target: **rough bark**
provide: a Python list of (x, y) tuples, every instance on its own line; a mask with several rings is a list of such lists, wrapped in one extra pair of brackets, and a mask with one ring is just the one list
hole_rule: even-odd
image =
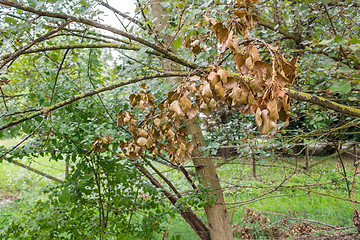
[(350, 106), (343, 105), (326, 99), (321, 97), (316, 96), (306, 93), (298, 91), (291, 89), (287, 89), (287, 92), (289, 95), (291, 97), (298, 100), (307, 102), (312, 103), (316, 105), (321, 106), (328, 109), (331, 109), (337, 112), (342, 113), (346, 115), (356, 117), (360, 117), (360, 109), (355, 108)]
[(200, 176), (204, 186), (213, 189), (209, 192), (208, 199), (212, 194), (215, 198), (214, 204), (207, 204), (205, 208), (210, 234), (212, 240), (229, 240), (233, 239), (232, 228), (228, 212), (226, 207), (223, 193), (215, 165), (209, 157), (205, 157), (201, 147), (205, 146), (205, 143), (200, 126), (199, 125), (196, 120), (188, 120), (186, 123), (186, 129), (187, 133), (193, 137), (194, 149), (192, 153), (192, 159), (195, 166), (196, 173)]
[[(211, 240), (209, 231), (207, 227), (204, 222), (200, 219), (190, 207), (185, 208), (187, 209), (182, 209), (180, 205), (179, 211), (180, 210), (181, 215), (184, 219), (186, 221), (199, 237), (202, 240)], [(146, 169), (145, 167), (138, 163), (135, 164), (138, 169), (144, 176), (148, 178), (153, 185), (160, 189), (164, 189), (163, 192), (165, 196), (169, 199), (172, 204), (175, 205), (177, 204), (178, 198), (169, 191), (165, 189), (164, 188), (162, 184), (155, 179)]]
[[(208, 200), (211, 196), (214, 196), (215, 200), (214, 204), (208, 204), (205, 206), (205, 210), (208, 222), (208, 226), (210, 231), (210, 236), (212, 240), (231, 240), (233, 239), (231, 222), (227, 210), (223, 193), (215, 166), (210, 157), (205, 157), (201, 148), (206, 145), (200, 127), (195, 117), (195, 119), (185, 121), (187, 134), (192, 135), (192, 139), (195, 146), (192, 155), (192, 159), (195, 166), (196, 173), (200, 176), (204, 186), (212, 189), (208, 195)], [(155, 25), (156, 25), (155, 30), (162, 38), (165, 46), (171, 46), (171, 41), (172, 37), (167, 35), (161, 34), (164, 28), (168, 27), (168, 19), (166, 10), (162, 8), (160, 4), (161, 0), (151, 0), (151, 7), (152, 15), (156, 18)], [(179, 66), (173, 65), (167, 60), (162, 61), (162, 66), (164, 69), (179, 70)]]

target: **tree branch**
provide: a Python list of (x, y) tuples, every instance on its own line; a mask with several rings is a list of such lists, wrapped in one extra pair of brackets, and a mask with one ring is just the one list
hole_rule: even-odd
[(135, 23), (136, 24), (141, 28), (144, 30), (148, 30), (144, 27), (144, 24), (137, 20), (129, 16), (128, 15), (121, 12), (113, 7), (107, 3), (105, 2), (101, 2), (101, 6), (102, 5), (115, 13), (128, 20), (131, 22)]
[(356, 117), (360, 118), (360, 109), (358, 109), (354, 107), (344, 105), (331, 101), (321, 97), (316, 96), (302, 92), (291, 89), (286, 89), (289, 96), (293, 98), (298, 100), (307, 102), (327, 108), (327, 109), (331, 109), (337, 112), (342, 113), (349, 116)]
[[(99, 48), (112, 48), (117, 49), (128, 50), (139, 51), (141, 48), (139, 46), (131, 45), (127, 45), (112, 43), (100, 43), (102, 44), (94, 43), (78, 43), (80, 44), (62, 45), (48, 47), (44, 47), (28, 50), (23, 53), (24, 54), (28, 54), (41, 52), (48, 51), (53, 51), (67, 49), (80, 49)], [(147, 50), (146, 53), (155, 55), (159, 56), (163, 55), (161, 53), (154, 51)]]
[(22, 163), (18, 162), (14, 160), (11, 160), (10, 164), (11, 163), (15, 165), (19, 166), (33, 172), (45, 177), (51, 180), (59, 183), (63, 183), (63, 181), (59, 179), (49, 175), (43, 172), (26, 165)]
[(273, 23), (270, 21), (264, 18), (260, 17), (258, 24), (264, 27), (272, 30), (277, 31), (281, 34), (288, 38), (292, 39), (297, 43), (299, 43), (304, 40), (303, 39), (299, 34), (290, 33), (288, 29), (281, 25), (280, 25), (278, 29), (275, 30), (275, 26), (278, 24)]
[(56, 104), (49, 107), (45, 107), (38, 111), (34, 113), (29, 115), (10, 123), (0, 126), (0, 131), (9, 128), (27, 120), (34, 118), (43, 114), (47, 114), (50, 112), (62, 107), (70, 104), (79, 100), (104, 92), (135, 83), (146, 80), (151, 79), (158, 78), (175, 77), (186, 76), (189, 74), (187, 73), (166, 73), (164, 74), (159, 74), (147, 76), (145, 76), (133, 79), (128, 81), (115, 84), (105, 87), (96, 89), (92, 91), (85, 92), (81, 94), (73, 96), (73, 97), (64, 101), (56, 103)]
[(65, 14), (61, 13), (49, 12), (38, 9), (21, 4), (8, 0), (0, 0), (0, 4), (5, 5), (3, 6), (11, 7), (36, 14), (40, 16), (44, 16), (62, 19), (69, 20), (91, 26), (97, 28), (112, 32), (113, 33), (122, 36), (151, 48), (161, 53), (165, 57), (170, 60), (184, 66), (194, 69), (198, 67), (196, 64), (189, 62), (181, 58), (167, 50), (147, 41), (142, 38), (136, 37), (128, 33), (118, 29), (111, 27), (107, 25), (101, 24), (91, 20), (79, 17), (72, 16)]
[[(19, 49), (13, 53), (7, 56), (0, 64), (0, 69), (2, 69), (5, 65), (11, 61), (15, 60), (17, 58), (27, 50), (38, 43), (46, 39), (50, 36), (63, 29), (71, 22), (71, 20), (67, 20), (66, 22), (57, 28), (46, 33), (42, 35), (30, 43), (23, 47)], [(1, 0), (0, 0), (0, 4), (1, 2)]]

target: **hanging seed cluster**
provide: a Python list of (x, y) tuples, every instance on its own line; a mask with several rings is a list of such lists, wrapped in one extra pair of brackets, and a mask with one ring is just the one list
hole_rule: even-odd
[[(153, 96), (145, 91), (145, 85), (142, 85), (143, 89), (137, 94), (130, 95), (130, 103), (133, 107), (137, 107), (143, 111), (145, 118), (143, 122), (139, 123), (130, 111), (124, 111), (118, 114), (118, 124), (127, 125), (129, 130), (133, 135), (132, 140), (122, 144), (123, 152), (131, 159), (138, 159), (147, 150), (154, 155), (162, 154), (165, 150), (173, 163), (183, 163), (189, 160), (194, 146), (188, 139), (183, 123), (185, 119), (194, 119), (200, 112), (208, 116), (213, 111), (217, 111), (219, 105), (226, 105), (230, 111), (237, 110), (244, 114), (253, 113), (258, 127), (263, 134), (275, 134), (278, 130), (277, 124), (279, 120), (284, 121), (286, 126), (288, 125), (290, 106), (290, 98), (283, 89), (288, 84), (293, 82), (297, 73), (297, 59), (288, 60), (279, 52), (279, 48), (258, 39), (250, 39), (246, 33), (256, 24), (256, 18), (251, 15), (250, 9), (254, 1), (238, 2), (239, 9), (234, 12), (237, 20), (233, 20), (227, 25), (212, 18), (204, 18), (212, 30), (221, 46), (220, 58), (227, 51), (233, 55), (236, 71), (232, 72), (213, 64), (200, 76), (195, 75), (187, 78), (173, 91), (168, 92), (164, 101), (155, 106)], [(239, 43), (236, 33), (240, 33), (244, 40)], [(261, 48), (262, 54), (258, 53)]]

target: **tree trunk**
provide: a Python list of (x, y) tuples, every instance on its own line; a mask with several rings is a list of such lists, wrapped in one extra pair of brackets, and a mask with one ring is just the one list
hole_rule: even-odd
[[(204, 157), (201, 147), (205, 146), (205, 142), (202, 133), (202, 131), (198, 123), (196, 118), (194, 119), (185, 121), (187, 134), (192, 135), (192, 140), (195, 146), (192, 155), (192, 159), (195, 166), (196, 173), (199, 175), (205, 187), (208, 187), (212, 189), (208, 194), (208, 201), (213, 195), (215, 200), (213, 204), (208, 204), (205, 206), (205, 210), (208, 222), (208, 226), (210, 231), (210, 236), (212, 240), (231, 240), (233, 239), (231, 223), (225, 203), (223, 192), (221, 187), (216, 168), (210, 157)], [(155, 30), (163, 39), (163, 45), (166, 47), (171, 47), (171, 41), (172, 37), (167, 35), (162, 34), (162, 30), (167, 27), (169, 27), (168, 19), (166, 10), (160, 6), (161, 0), (151, 0), (151, 7), (152, 15), (156, 18), (155, 25), (156, 25)], [(162, 60), (162, 68), (170, 70), (180, 70), (179, 66), (173, 65), (167, 60)]]
[(210, 231), (210, 235), (212, 240), (229, 240), (233, 239), (232, 228), (228, 212), (226, 207), (223, 193), (217, 173), (216, 168), (210, 157), (204, 157), (201, 147), (205, 146), (205, 143), (200, 126), (195, 119), (186, 121), (186, 129), (187, 133), (193, 137), (194, 149), (192, 155), (192, 159), (195, 166), (196, 172), (200, 177), (205, 187), (209, 187), (212, 189), (208, 195), (208, 200), (212, 194), (215, 198), (214, 204), (208, 204), (205, 206), (205, 210), (207, 218)]

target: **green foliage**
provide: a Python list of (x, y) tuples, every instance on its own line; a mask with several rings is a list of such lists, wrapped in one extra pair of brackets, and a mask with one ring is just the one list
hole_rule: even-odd
[(141, 179), (135, 168), (125, 161), (120, 162), (114, 159), (99, 159), (98, 165), (95, 166), (93, 160), (88, 161), (84, 159), (78, 164), (76, 169), (63, 185), (45, 191), (49, 197), (38, 201), (34, 204), (22, 208), (21, 214), (14, 215), (10, 224), (5, 227), (4, 234), (12, 239), (24, 238), (39, 239), (51, 239), (55, 238), (66, 239), (77, 239), (82, 238), (86, 239), (103, 238), (108, 239), (112, 237), (143, 239), (153, 239), (155, 233), (164, 231), (164, 224), (172, 210), (165, 205), (161, 203), (159, 192)]

